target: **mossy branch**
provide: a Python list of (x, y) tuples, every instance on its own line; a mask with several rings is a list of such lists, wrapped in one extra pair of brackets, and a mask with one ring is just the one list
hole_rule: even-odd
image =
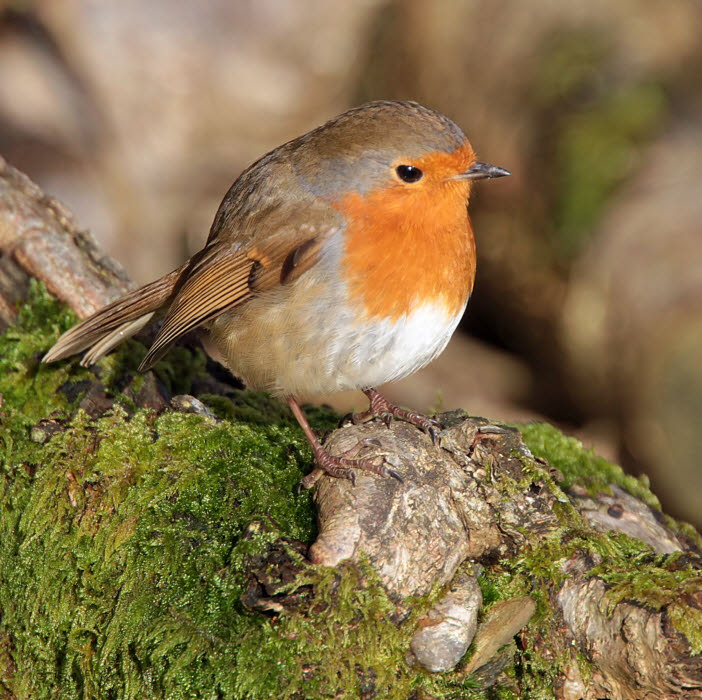
[[(0, 290), (7, 328), (0, 338), (0, 616), (0, 697), (8, 698), (320, 698), (325, 697), (404, 698), (702, 698), (702, 563), (699, 534), (663, 515), (646, 482), (632, 478), (548, 425), (508, 427), (458, 413), (439, 416), (444, 429), (438, 446), (406, 423), (346, 425), (328, 436), (330, 451), (383, 455), (405, 476), (404, 484), (360, 474), (357, 488), (339, 480), (321, 478), (313, 496), (296, 485), (311, 468), (311, 453), (288, 410), (266, 396), (242, 390), (196, 349), (181, 346), (146, 376), (135, 373), (143, 348), (135, 340), (88, 371), (73, 361), (46, 367), (39, 358), (75, 316), (33, 279), (37, 278), (83, 315), (70, 288), (101, 287), (98, 305), (124, 290), (129, 283), (40, 191), (6, 164), (0, 172), (0, 243), (4, 275)], [(66, 272), (31, 251), (61, 251), (72, 272), (61, 284), (52, 276)], [(311, 415), (317, 431), (331, 430), (338, 418), (320, 408)]]

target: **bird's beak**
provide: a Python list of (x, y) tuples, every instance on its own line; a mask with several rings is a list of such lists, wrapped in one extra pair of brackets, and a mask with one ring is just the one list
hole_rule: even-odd
[(507, 170), (497, 166), (482, 162), (476, 161), (473, 165), (464, 172), (454, 176), (452, 179), (459, 180), (476, 180), (503, 177), (512, 174)]

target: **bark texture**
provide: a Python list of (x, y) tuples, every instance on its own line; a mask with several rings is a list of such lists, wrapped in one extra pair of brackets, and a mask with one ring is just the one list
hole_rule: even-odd
[(70, 212), (57, 200), (44, 194), (41, 189), (22, 173), (11, 166), (0, 155), (0, 285), (0, 327), (6, 327), (14, 320), (16, 303), (26, 296), (29, 278), (42, 280), (53, 295), (70, 306), (80, 318), (84, 318), (134, 287), (121, 266), (116, 261), (102, 253), (89, 233), (76, 225)]

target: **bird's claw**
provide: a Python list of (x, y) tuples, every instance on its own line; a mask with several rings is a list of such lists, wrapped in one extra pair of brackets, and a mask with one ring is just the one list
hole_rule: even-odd
[(391, 477), (398, 481), (399, 483), (404, 484), (404, 480), (400, 474), (396, 471), (392, 469), (386, 468), (386, 474)]

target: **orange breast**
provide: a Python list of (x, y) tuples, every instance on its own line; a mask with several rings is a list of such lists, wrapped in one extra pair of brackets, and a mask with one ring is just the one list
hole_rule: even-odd
[(404, 161), (420, 167), (426, 175), (415, 187), (398, 182), (366, 194), (351, 193), (334, 205), (346, 216), (344, 267), (342, 271), (351, 298), (360, 302), (368, 319), (386, 318), (397, 320), (424, 302), (432, 302), (445, 308), (449, 316), (460, 313), (473, 287), (476, 258), (474, 237), (467, 209), (470, 186), (468, 182), (447, 180), (448, 175), (464, 171), (476, 158), (468, 144), (452, 154), (433, 153), (423, 158)]

